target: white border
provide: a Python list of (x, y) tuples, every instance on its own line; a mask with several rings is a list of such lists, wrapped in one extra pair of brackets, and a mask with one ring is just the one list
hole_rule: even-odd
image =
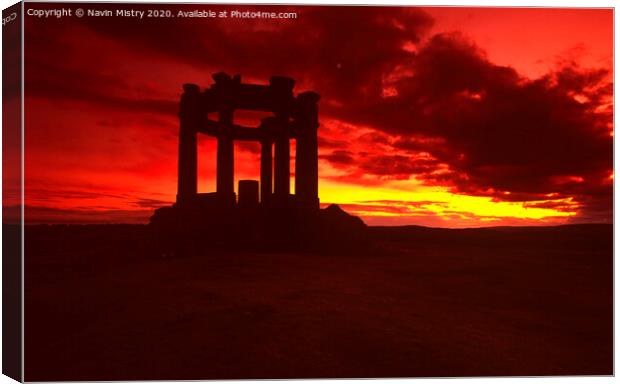
[[(222, 4), (261, 4), (352, 5), (400, 5), (423, 6), (453, 6), (538, 7), (591, 8), (597, 7), (606, 8), (615, 8), (615, 2), (607, 0), (592, 0), (588, 1), (578, 0), (525, 0), (514, 2), (492, 0), (479, 0), (474, 2), (465, 0), (452, 0), (437, 4), (433, 4), (428, 1), (404, 0), (389, 0), (384, 3), (379, 1), (347, 0), (294, 1), (272, 0), (203, 1), (178, 1), (172, 0), (164, 1), (160, 0), (144, 1), (123, 1), (113, 0), (106, 3), (169, 3)], [(471, 383), (480, 381), (488, 384), (499, 383), (536, 383), (540, 382), (553, 383), (612, 383), (620, 380), (613, 377), (563, 377), (537, 378), (482, 378), (454, 379), (448, 378), (426, 379), (373, 379), (373, 382), (384, 384), (394, 384), (406, 382), (425, 384), (457, 383)], [(269, 382), (286, 382), (290, 380), (251, 380), (242, 383), (255, 384)], [(24, 197), (23, 130), (22, 130), (22, 202)], [(0, 4), (3, 10), (17, 2), (12, 0), (0, 0)], [(14, 381), (4, 376), (0, 376), (0, 384), (14, 383)], [(617, 60), (616, 41), (616, 30), (614, 27), (614, 64)], [(360, 381), (358, 380), (328, 380), (339, 383), (348, 384)], [(614, 169), (618, 169), (616, 148), (614, 139)], [(325, 382), (326, 380), (296, 380), (314, 384)], [(614, 278), (614, 315), (617, 296), (616, 286)], [(614, 182), (614, 208), (616, 198), (620, 196)], [(617, 354), (614, 354), (614, 368), (619, 367)], [(615, 262), (615, 251), (614, 254), (614, 277), (618, 271), (618, 266)], [(24, 122), (23, 93), (22, 94), (22, 127)], [(619, 230), (614, 226), (614, 243)], [(96, 3), (105, 1), (79, 1), (83, 3)], [(617, 108), (614, 103), (614, 127)], [(230, 381), (210, 381), (214, 383), (230, 383)], [(614, 70), (614, 84), (619, 80)], [(31, 0), (27, 2), (50, 2), (42, 0)], [(616, 328), (618, 319), (614, 316), (614, 329)], [(172, 383), (184, 383), (184, 381), (168, 381)], [(615, 209), (614, 210), (614, 224), (617, 220)], [(147, 382), (125, 382), (129, 383), (149, 383)], [(1, 31), (0, 33), (0, 53), (1, 51)], [(22, 316), (23, 314), (23, 294), (22, 296)], [(3, 150), (0, 144), (0, 157)], [(22, 232), (22, 251), (24, 245)], [(24, 213), (22, 204), (22, 220)], [(23, 275), (22, 277), (22, 293), (23, 291)], [(614, 331), (614, 347), (616, 339)], [(24, 69), (22, 60), (22, 74)], [(22, 259), (22, 273), (23, 271), (23, 257)], [(2, 194), (0, 187), (0, 199)], [(0, 166), (0, 177), (2, 171)], [(0, 263), (0, 274), (2, 268)]]

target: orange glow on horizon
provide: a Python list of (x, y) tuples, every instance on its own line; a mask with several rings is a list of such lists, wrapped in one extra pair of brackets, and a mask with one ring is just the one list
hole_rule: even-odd
[[(577, 214), (579, 205), (570, 198), (544, 200), (537, 203), (559, 203), (571, 209), (536, 208), (524, 202), (509, 202), (493, 201), (490, 197), (473, 196), (451, 193), (444, 187), (433, 187), (423, 186), (414, 181), (403, 183), (391, 183), (378, 188), (374, 187), (367, 188), (351, 185), (322, 181), (320, 185), (321, 201), (326, 205), (330, 203), (341, 204), (351, 213), (358, 215), (373, 222), (377, 222), (376, 218), (410, 217), (413, 224), (427, 222), (423, 216), (430, 215), (449, 226), (450, 220), (457, 216), (461, 222), (458, 226), (481, 226), (494, 225), (507, 219), (515, 219), (532, 224), (558, 224)], [(390, 220), (383, 220), (385, 224)]]

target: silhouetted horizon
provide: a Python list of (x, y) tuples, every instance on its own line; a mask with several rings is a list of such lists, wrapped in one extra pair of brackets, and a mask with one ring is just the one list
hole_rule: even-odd
[[(368, 228), (417, 228), (449, 230), (478, 229), (490, 229), (513, 228), (521, 228), (526, 229), (570, 227), (585, 226), (613, 226), (613, 223), (595, 222), (590, 223), (573, 223), (552, 225), (550, 224), (511, 226), (504, 225), (498, 226), (463, 227), (435, 227), (411, 224), (409, 225), (368, 225)], [(147, 223), (123, 223), (119, 222), (99, 223), (95, 222), (75, 223), (68, 222), (64, 223), (58, 222), (42, 222), (38, 223), (25, 223), (24, 226), (146, 226), (150, 225)], [(5, 223), (6, 225), (15, 226), (21, 225), (18, 223)]]

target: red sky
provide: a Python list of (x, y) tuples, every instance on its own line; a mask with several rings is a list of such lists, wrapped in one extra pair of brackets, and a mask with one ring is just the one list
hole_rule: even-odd
[[(26, 16), (25, 53), (26, 222), (146, 222), (155, 207), (172, 203), (176, 193), (177, 105), (182, 83), (191, 82), (209, 86), (212, 72), (240, 73), (245, 81), (265, 83), (273, 73), (297, 79), (296, 91), (314, 90), (320, 93), (320, 202), (336, 203), (373, 225), (413, 224), (448, 227), (500, 225), (539, 225), (584, 222), (612, 222), (612, 93), (613, 13), (610, 9), (333, 7), (265, 6), (260, 9), (299, 13), (295, 20), (81, 18), (45, 19)], [(200, 192), (214, 191), (215, 142), (205, 137), (200, 140)], [(258, 145), (236, 145), (236, 179), (258, 178)], [(177, 11), (181, 9), (246, 10), (247, 6), (157, 5)], [(83, 8), (115, 9), (113, 5), (86, 4)], [(25, 8), (50, 8), (54, 5), (30, 3)], [(132, 9), (150, 8), (133, 4)]]

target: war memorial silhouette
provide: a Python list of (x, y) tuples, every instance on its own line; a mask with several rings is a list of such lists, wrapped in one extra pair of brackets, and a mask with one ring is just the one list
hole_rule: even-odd
[[(242, 83), (240, 75), (231, 76), (220, 71), (212, 76), (214, 83), (202, 91), (197, 84), (184, 84), (179, 113), (180, 122), (178, 160), (178, 186), (176, 200), (172, 207), (159, 208), (150, 220), (159, 240), (166, 248), (194, 250), (208, 242), (209, 246), (232, 247), (242, 246), (271, 248), (321, 249), (351, 244), (365, 227), (361, 219), (349, 215), (334, 205), (320, 210), (318, 191), (318, 162), (319, 94), (311, 91), (294, 94), (295, 81), (289, 77), (272, 76), (266, 85)], [(204, 134), (217, 139), (216, 192), (198, 193), (198, 134)], [(239, 180), (237, 195), (234, 189), (234, 141), (260, 142), (260, 180)], [(237, 110), (266, 112), (273, 114), (262, 119), (258, 127), (247, 127), (235, 123), (234, 115)], [(295, 193), (291, 194), (291, 140), (295, 140)], [(211, 119), (209, 114), (217, 114), (217, 120)]]

